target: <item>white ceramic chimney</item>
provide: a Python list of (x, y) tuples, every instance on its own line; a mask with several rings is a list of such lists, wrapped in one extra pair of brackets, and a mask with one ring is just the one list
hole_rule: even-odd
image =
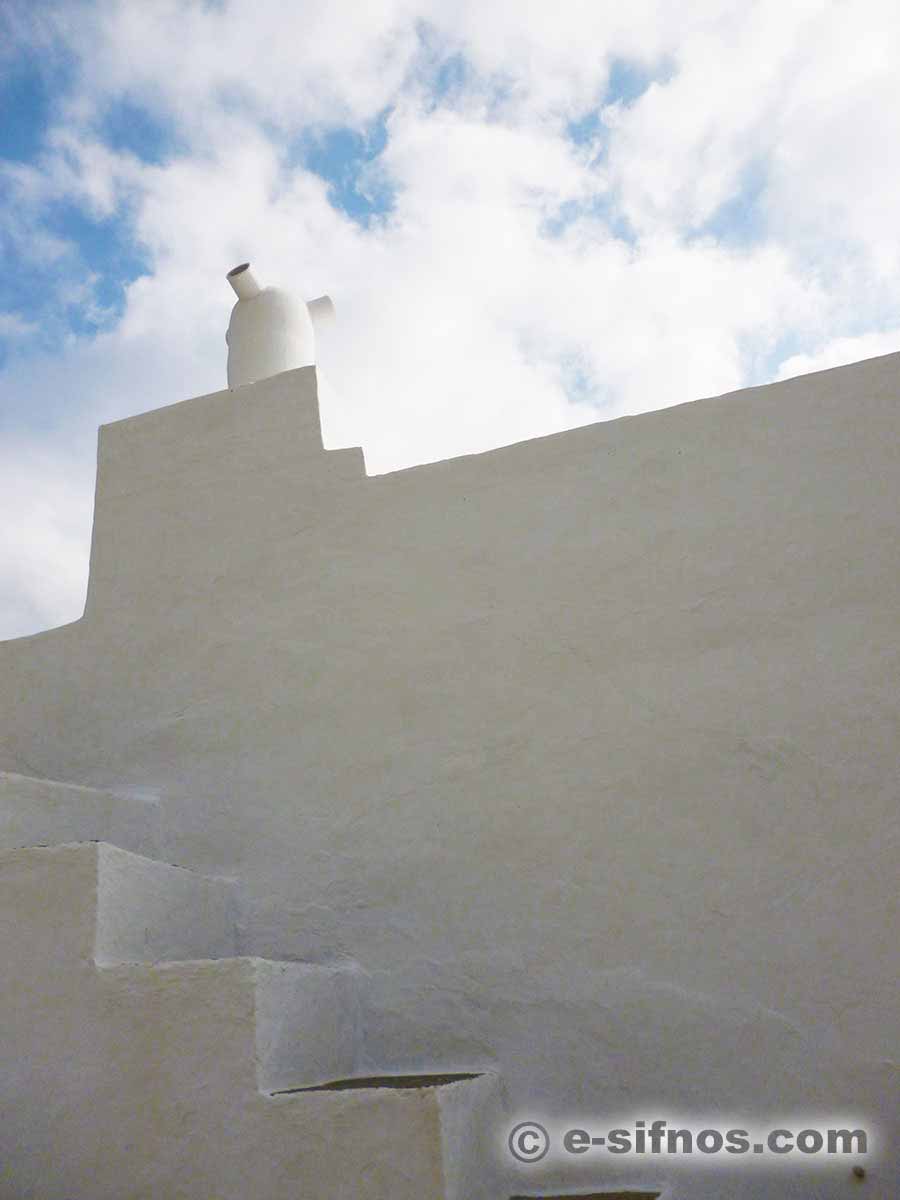
[(250, 263), (243, 263), (229, 271), (226, 276), (238, 298), (232, 311), (226, 338), (228, 349), (227, 374), (228, 388), (234, 389), (285, 371), (315, 364), (315, 340), (313, 322), (318, 324), (334, 318), (334, 306), (329, 296), (319, 297), (308, 304), (288, 292), (273, 287), (261, 288), (250, 270)]

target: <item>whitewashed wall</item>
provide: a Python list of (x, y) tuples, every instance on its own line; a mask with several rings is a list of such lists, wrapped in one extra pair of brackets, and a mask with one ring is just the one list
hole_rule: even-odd
[[(160, 807), (164, 858), (240, 879), (243, 953), (325, 961), (355, 958), (367, 969), (371, 1067), (430, 1071), (499, 1067), (515, 1114), (620, 1118), (637, 1110), (742, 1114), (862, 1112), (885, 1130), (897, 1109), (897, 872), (900, 639), (900, 355), (371, 479), (357, 450), (322, 450), (313, 367), (103, 427), (87, 615), (60, 630), (0, 645), (1, 769), (126, 792)], [(708, 1170), (686, 1175), (657, 1164), (620, 1175), (630, 1184), (669, 1182), (671, 1196), (722, 1196), (722, 1177)], [(558, 1187), (614, 1182), (594, 1161), (554, 1177)], [(745, 1172), (726, 1185), (732, 1198), (773, 1194), (760, 1172)], [(817, 1197), (850, 1195), (849, 1168), (816, 1179)], [(896, 1165), (870, 1170), (867, 1195), (880, 1195)], [(783, 1179), (779, 1195), (809, 1196), (808, 1181)], [(532, 1191), (554, 1181), (534, 1169), (525, 1179)]]

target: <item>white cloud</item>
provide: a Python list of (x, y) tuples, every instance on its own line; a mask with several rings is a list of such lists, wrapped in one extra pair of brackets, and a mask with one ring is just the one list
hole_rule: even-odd
[(896, 197), (900, 188), (900, 162), (893, 149), (900, 138), (900, 74), (900, 11), (895, 4), (873, 1), (857, 6), (833, 6), (826, 19), (812, 25), (778, 117), (776, 136), (771, 139), (767, 217), (773, 234), (807, 256), (854, 293), (846, 295), (851, 312), (860, 299), (885, 305), (897, 303), (897, 279), (900, 272), (900, 239), (897, 234)]
[(83, 85), (70, 109), (74, 118), (86, 119), (110, 96), (126, 95), (176, 119), (181, 133), (198, 145), (223, 114), (240, 105), (286, 129), (313, 122), (357, 122), (387, 104), (402, 84), (418, 46), (416, 20), (420, 6), (401, 0), (370, 0), (364, 5), (349, 3), (299, 5), (283, 0), (205, 5), (177, 0), (160, 0), (152, 4), (136, 4), (129, 0), (115, 0), (88, 8), (59, 5), (54, 16), (59, 33), (83, 63)]
[(92, 506), (91, 479), (86, 477), (85, 463), (21, 440), (8, 440), (0, 453), (0, 506), (6, 517), (0, 523), (0, 560), (4, 565), (0, 602), (0, 623), (5, 637), (16, 637), (78, 618), (83, 610), (87, 578), (87, 562)]
[(794, 355), (785, 360), (779, 367), (775, 378), (781, 380), (812, 372), (824, 370), (878, 356), (900, 352), (900, 327), (891, 330), (852, 337), (839, 337), (832, 340), (815, 352)]
[(36, 331), (36, 325), (32, 322), (26, 320), (15, 313), (7, 312), (0, 312), (0, 338), (17, 339), (28, 337)]
[[(116, 3), (56, 10), (57, 29), (84, 64), (82, 81), (40, 163), (15, 173), (23, 236), (39, 248), (41, 206), (62, 196), (98, 215), (127, 214), (150, 271), (130, 285), (120, 322), (0, 378), (0, 404), (28, 394), (59, 422), (54, 444), (88, 448), (97, 423), (223, 386), (229, 291), (222, 275), (235, 262), (252, 257), (261, 280), (336, 297), (340, 322), (323, 340), (321, 358), (335, 389), (322, 417), (330, 445), (363, 443), (371, 472), (472, 451), (610, 416), (653, 408), (764, 381), (787, 340), (802, 349), (781, 372), (897, 347), (866, 330), (895, 326), (900, 293), (893, 200), (899, 185), (897, 159), (886, 150), (900, 135), (894, 10), (876, 0), (842, 8), (811, 0), (790, 5), (713, 0), (683, 8), (644, 0), (626, 6), (531, 2), (449, 5), (430, 0), (302, 7), (283, 3), (200, 5), (168, 1), (152, 5)], [(389, 105), (387, 146), (369, 171), (396, 195), (393, 211), (364, 228), (330, 207), (327, 184), (295, 163), (291, 142), (310, 122), (367, 122)], [(172, 123), (183, 148), (155, 166), (115, 151), (101, 137), (104, 105), (126, 95)], [(565, 137), (565, 122), (603, 99), (613, 59), (622, 56), (661, 79), (638, 99), (615, 106), (591, 146), (577, 146)], [(40, 559), (8, 533), (7, 621), (40, 620)], [(46, 506), (70, 504), (58, 468), (31, 460), (31, 486), (44, 505), (34, 538), (72, 562)], [(727, 203), (739, 200), (749, 172), (763, 189), (752, 237), (733, 226), (724, 240), (697, 231)], [(469, 65), (460, 85), (437, 97), (431, 87), (437, 62), (456, 51)], [(54, 590), (53, 612), (80, 605), (72, 587)], [(77, 523), (65, 533), (77, 540), (86, 565), (87, 530)], [(72, 480), (89, 500), (89, 466)]]

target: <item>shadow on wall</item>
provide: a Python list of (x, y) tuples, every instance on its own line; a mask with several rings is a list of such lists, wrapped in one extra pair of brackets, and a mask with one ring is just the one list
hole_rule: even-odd
[(655, 1192), (615, 1191), (617, 1192), (596, 1192), (579, 1194), (551, 1195), (518, 1195), (510, 1197), (510, 1200), (659, 1200), (661, 1193)]

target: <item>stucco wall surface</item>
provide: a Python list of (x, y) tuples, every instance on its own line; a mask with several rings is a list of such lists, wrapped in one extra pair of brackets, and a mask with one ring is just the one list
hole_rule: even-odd
[[(322, 450), (313, 367), (102, 427), (88, 608), (78, 623), (0, 646), (0, 769), (112, 790), (158, 810), (163, 858), (238, 881), (241, 953), (318, 962), (357, 960), (368, 977), (365, 1016), (373, 1065), (412, 1070), (500, 1069), (514, 1114), (620, 1119), (630, 1113), (868, 1113), (887, 1142), (897, 1109), (898, 680), (900, 676), (900, 354), (386, 476), (367, 477), (359, 450)], [(671, 1196), (721, 1196), (721, 1174), (652, 1166), (626, 1172), (592, 1161), (583, 1178), (669, 1185)], [(557, 1175), (534, 1168), (518, 1191), (577, 1186), (575, 1167)], [(744, 1171), (726, 1184), (730, 1197), (772, 1195), (761, 1173)], [(867, 1196), (893, 1195), (896, 1159), (868, 1169)], [(848, 1169), (816, 1177), (817, 1197), (852, 1195)], [(779, 1195), (809, 1196), (808, 1178), (782, 1171)]]

